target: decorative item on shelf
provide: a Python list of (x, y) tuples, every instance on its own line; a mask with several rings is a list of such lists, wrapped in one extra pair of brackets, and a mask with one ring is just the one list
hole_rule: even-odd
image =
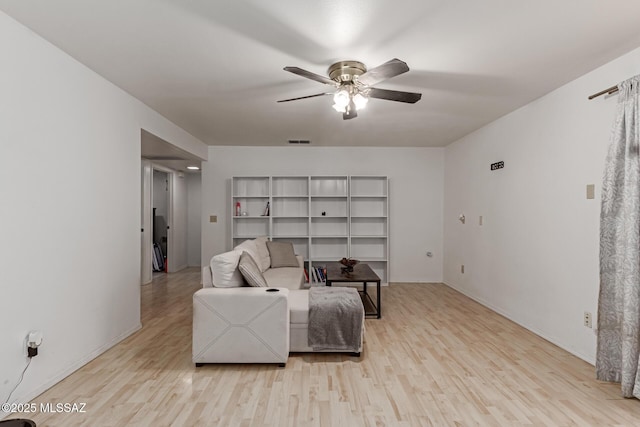
[(241, 206), (240, 202), (236, 202), (235, 209), (235, 216), (240, 216), (241, 214)]
[(246, 211), (242, 211), (241, 214), (241, 216), (248, 216), (248, 213)]
[(326, 216), (326, 211), (324, 211), (320, 214), (323, 216)]
[(359, 263), (359, 260), (354, 259), (350, 258), (343, 258), (338, 262), (344, 266), (344, 267), (341, 268), (341, 272), (344, 273), (349, 273), (353, 272), (354, 268), (355, 265)]
[(267, 202), (263, 215), (264, 216), (269, 216), (270, 214), (270, 204), (271, 203)]

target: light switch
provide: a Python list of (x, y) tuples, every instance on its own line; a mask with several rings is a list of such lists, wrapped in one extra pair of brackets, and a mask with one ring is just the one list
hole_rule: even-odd
[(216, 223), (217, 221), (217, 216), (215, 215), (211, 215), (210, 218), (210, 223)]
[(595, 185), (593, 184), (588, 184), (586, 187), (586, 198), (589, 199), (594, 199), (595, 197)]

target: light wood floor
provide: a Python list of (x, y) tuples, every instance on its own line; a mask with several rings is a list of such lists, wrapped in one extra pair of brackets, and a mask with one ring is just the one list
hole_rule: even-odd
[(618, 385), (601, 383), (594, 380), (594, 368), (586, 363), (441, 284), (395, 284), (383, 290), (383, 319), (367, 319), (364, 352), (360, 359), (344, 355), (318, 354), (291, 355), (285, 368), (256, 365), (209, 365), (196, 369), (191, 362), (191, 296), (199, 287), (199, 271), (193, 270), (170, 275), (142, 288), (143, 329), (38, 397), (34, 402), (87, 402), (86, 414), (28, 414), (40, 426), (392, 426), (502, 426), (537, 425), (541, 426), (640, 425), (640, 401), (621, 399)]

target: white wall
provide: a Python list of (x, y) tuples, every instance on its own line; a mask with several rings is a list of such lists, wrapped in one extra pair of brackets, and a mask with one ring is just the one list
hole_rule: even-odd
[(153, 170), (153, 196), (152, 198), (153, 204), (152, 208), (155, 208), (155, 212), (156, 216), (162, 216), (168, 224), (169, 219), (168, 212), (169, 201), (168, 182), (168, 173), (163, 171)]
[(169, 259), (169, 271), (174, 272), (188, 267), (188, 247), (187, 243), (188, 237), (188, 228), (187, 224), (188, 218), (188, 196), (187, 181), (183, 174), (173, 172), (173, 177), (172, 181), (173, 185), (173, 216), (171, 224), (172, 229), (171, 238), (173, 238), (172, 254), (173, 260)]
[(201, 224), (202, 220), (201, 197), (201, 173), (186, 173), (187, 183), (187, 240), (188, 244), (187, 253), (187, 258), (188, 266), (193, 267), (201, 267)]
[(0, 48), (3, 60), (0, 69), (0, 219), (3, 225), (0, 235), (0, 346), (0, 399), (4, 402), (27, 362), (25, 338), (29, 330), (43, 330), (44, 342), (11, 401), (23, 401), (32, 398), (140, 327), (140, 167), (140, 136), (142, 127), (183, 149), (205, 158), (208, 152), (203, 144), (0, 11)]
[[(445, 282), (589, 362), (595, 361), (596, 337), (593, 330), (583, 326), (583, 312), (589, 310), (596, 317), (599, 282), (599, 218), (601, 177), (617, 100), (616, 96), (589, 101), (586, 96), (640, 73), (640, 50), (636, 50), (572, 82), (448, 146), (445, 154), (444, 263)], [(586, 184), (596, 184), (596, 200), (586, 200)], [(505, 161), (505, 169), (490, 172), (490, 162)], [(468, 222), (463, 226), (457, 219), (463, 212)], [(484, 226), (478, 226), (479, 215), (484, 216)], [(465, 264), (465, 274), (460, 273), (460, 265)]]
[[(385, 175), (390, 178), (390, 280), (396, 282), (440, 282), (442, 278), (442, 220), (443, 198), (443, 148), (284, 147), (209, 147), (209, 162), (203, 163), (202, 180), (202, 261), (205, 266), (212, 256), (228, 250), (231, 244), (230, 227), (230, 180), (232, 176), (257, 175)], [(209, 215), (218, 215), (218, 223), (208, 223)], [(426, 258), (426, 251), (434, 252), (434, 258)]]

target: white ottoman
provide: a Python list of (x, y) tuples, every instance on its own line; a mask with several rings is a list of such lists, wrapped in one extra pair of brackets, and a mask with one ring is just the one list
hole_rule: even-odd
[[(288, 359), (289, 349), (290, 323), (288, 298), (289, 290), (285, 288), (203, 288), (193, 295), (193, 362), (198, 366), (207, 363), (275, 363), (284, 365)], [(267, 291), (273, 289), (280, 289), (277, 291)]]

